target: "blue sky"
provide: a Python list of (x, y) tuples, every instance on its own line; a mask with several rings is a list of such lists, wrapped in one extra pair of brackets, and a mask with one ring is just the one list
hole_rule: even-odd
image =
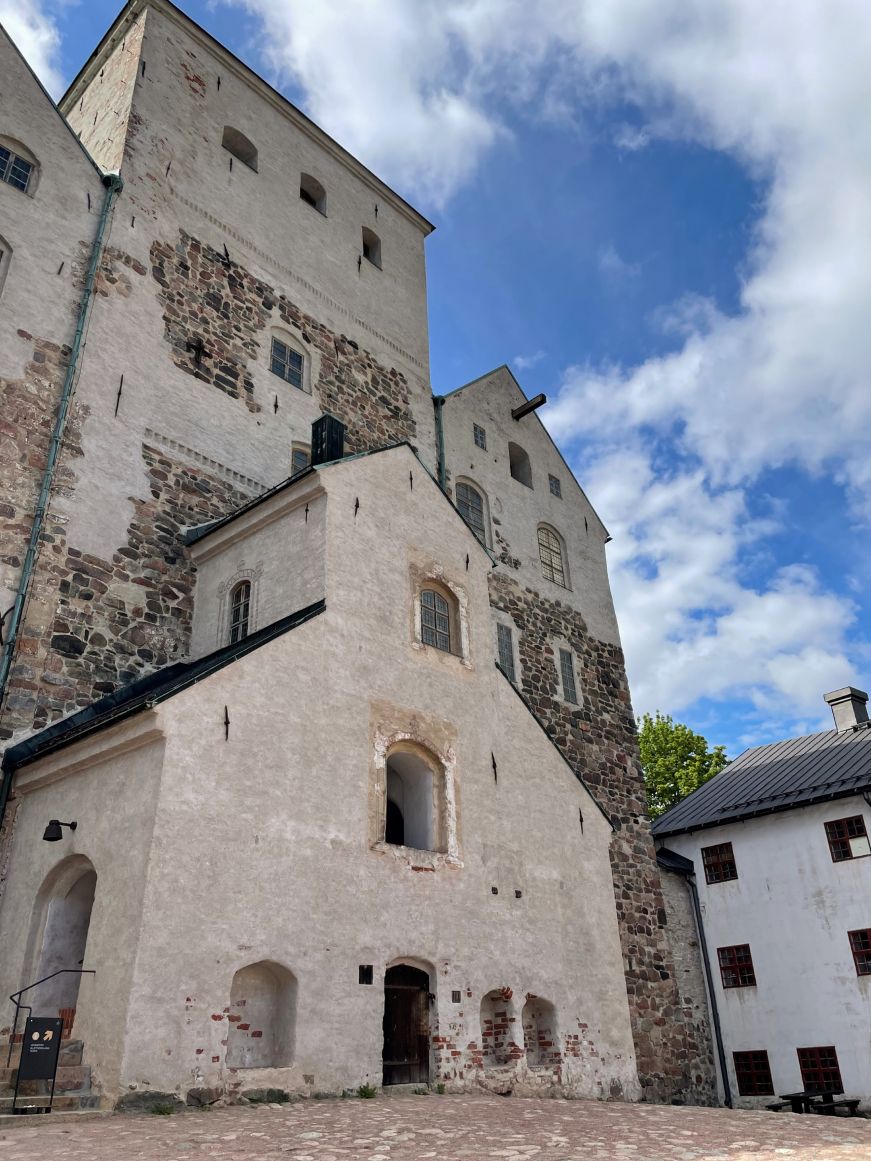
[[(436, 222), (428, 253), (433, 387), (444, 392), (507, 361), (529, 394), (545, 390), (551, 402), (542, 414), (614, 536), (609, 561), (636, 709), (670, 712), (736, 753), (747, 745), (830, 726), (822, 692), (850, 683), (868, 689), (871, 667), (867, 616), (871, 506), (871, 130), (866, 113), (871, 97), (871, 9), (853, 0), (766, 0), (495, 0), (244, 0), (240, 3), (187, 1), (185, 9)], [(71, 80), (119, 9), (103, 0), (0, 0), (0, 16), (55, 94)]]

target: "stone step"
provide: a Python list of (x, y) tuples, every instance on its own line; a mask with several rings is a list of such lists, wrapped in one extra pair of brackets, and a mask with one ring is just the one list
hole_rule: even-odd
[(102, 1107), (94, 1109), (77, 1109), (62, 1111), (54, 1108), (50, 1115), (30, 1114), (16, 1115), (0, 1110), (0, 1130), (21, 1127), (33, 1127), (40, 1124), (77, 1123), (84, 1121), (110, 1117), (114, 1114), (112, 1108)]
[[(84, 1046), (82, 1040), (67, 1040), (62, 1042), (59, 1057), (59, 1066), (81, 1066)], [(0, 1067), (7, 1068), (7, 1058), (9, 1051), (8, 1037), (0, 1041)], [(21, 1048), (20, 1044), (15, 1044), (8, 1062), (10, 1067), (17, 1067), (20, 1058)]]
[[(89, 1091), (91, 1086), (91, 1073), (90, 1066), (82, 1065), (59, 1065), (57, 1072), (55, 1089), (56, 1093), (67, 1092)], [(0, 1068), (0, 1094), (5, 1095), (4, 1089), (14, 1089), (17, 1077), (17, 1068)], [(32, 1086), (44, 1083), (37, 1081), (23, 1081), (21, 1091), (25, 1091), (23, 1087), (26, 1084)]]
[[(88, 1093), (56, 1095), (52, 1105), (52, 1110), (61, 1112), (72, 1111), (97, 1110), (102, 1108), (101, 1097), (96, 1093)], [(16, 1104), (16, 1108), (36, 1108), (48, 1106), (48, 1097), (31, 1097), (20, 1097)], [(13, 1100), (12, 1095), (0, 1098), (0, 1114), (11, 1114)]]

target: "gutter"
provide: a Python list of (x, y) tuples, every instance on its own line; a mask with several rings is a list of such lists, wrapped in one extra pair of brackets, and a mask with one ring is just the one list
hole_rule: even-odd
[[(79, 306), (71, 353), (65, 374), (27, 548), (0, 662), (0, 713), (2, 708), (29, 591), (38, 556), (41, 536), (52, 489), (78, 370), (84, 335), (98, 267), (102, 254), (106, 229), (115, 195), (124, 187), (119, 175), (112, 173), (102, 176), (106, 191), (98, 225), (92, 248), (83, 291)], [(0, 785), (0, 821), (4, 814), (11, 787), (11, 771)]]
[(707, 943), (704, 930), (703, 920), (692, 861), (666, 849), (658, 849), (657, 854), (657, 861), (663, 868), (678, 874), (684, 878), (691, 896), (695, 921), (699, 938), (708, 993), (718, 1060), (724, 1089), (724, 1105), (728, 1108), (733, 1108), (733, 1102), (727, 1069), (722, 1032)]
[(445, 401), (444, 396), (435, 396), (433, 400), (437, 441), (437, 476), (438, 484), (442, 491), (446, 491), (446, 477), (445, 456), (442, 411)]

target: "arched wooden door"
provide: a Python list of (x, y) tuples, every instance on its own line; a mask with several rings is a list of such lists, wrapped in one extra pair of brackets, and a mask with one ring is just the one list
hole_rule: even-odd
[(388, 969), (385, 975), (385, 1001), (383, 1025), (384, 1038), (383, 1057), (383, 1085), (429, 1083), (429, 977), (426, 972), (408, 965), (397, 965)]

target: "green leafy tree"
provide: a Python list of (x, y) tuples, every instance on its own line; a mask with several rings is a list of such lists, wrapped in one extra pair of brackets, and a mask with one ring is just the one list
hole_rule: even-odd
[(657, 711), (655, 716), (644, 714), (638, 724), (640, 754), (651, 819), (658, 817), (715, 775), (728, 764), (724, 746), (719, 745), (709, 749), (707, 740), (686, 726)]

